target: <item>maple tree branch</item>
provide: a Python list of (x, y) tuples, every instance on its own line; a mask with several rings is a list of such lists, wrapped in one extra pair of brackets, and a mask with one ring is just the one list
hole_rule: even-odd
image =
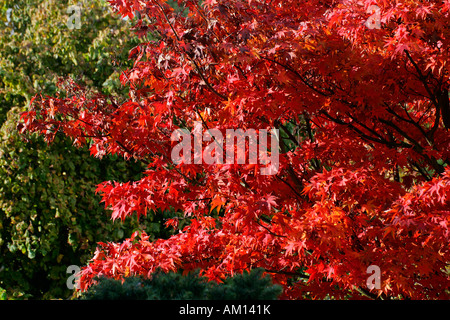
[(161, 11), (170, 27), (172, 30), (178, 41), (180, 41), (180, 39), (177, 33), (171, 23), (168, 17), (164, 11), (164, 10), (158, 1), (153, 1), (153, 3), (155, 3)]
[(282, 235), (277, 234), (272, 231), (267, 227), (263, 225), (257, 220), (254, 221), (258, 224), (258, 225), (262, 227), (266, 230), (272, 235), (276, 237), (288, 238), (286, 237), (288, 236)]
[(163, 157), (168, 164), (171, 165), (171, 168), (166, 170), (170, 170), (172, 169), (174, 170), (184, 178), (188, 183), (193, 184), (199, 186), (204, 186), (204, 184), (196, 180), (190, 178), (183, 173), (182, 173), (180, 169), (175, 166), (173, 166), (171, 161), (170, 161), (166, 155), (163, 155)]
[(208, 198), (194, 199), (185, 199), (185, 201), (203, 201), (212, 200), (212, 198), (210, 197)]
[(399, 119), (406, 122), (411, 124), (418, 128), (419, 130), (425, 138), (430, 146), (433, 144), (431, 140), (429, 138), (427, 133), (420, 124), (413, 120), (411, 116), (408, 111), (404, 108), (403, 108), (408, 118), (408, 119), (405, 118), (401, 116), (396, 112), (388, 105), (385, 102), (386, 108), (387, 106), (387, 111)]
[(378, 143), (385, 144), (392, 147), (400, 147), (403, 145), (392, 144), (394, 143), (390, 142), (383, 138), (377, 139), (373, 137), (366, 134), (349, 122), (347, 122), (341, 119), (332, 117), (329, 113), (321, 109), (320, 113), (324, 115), (329, 119), (334, 122), (338, 124), (347, 126), (358, 134), (363, 140), (367, 140)]
[(109, 137), (110, 135), (109, 133), (105, 135), (80, 135), (80, 137), (87, 138), (100, 138)]
[(412, 161), (411, 164), (413, 167), (413, 168), (415, 167), (418, 172), (424, 177), (426, 181), (431, 181), (432, 179), (422, 167), (416, 162)]
[[(303, 184), (293, 169), (291, 165), (292, 164), (288, 164), (287, 169), (289, 175), (292, 179), (296, 185), (299, 190), (303, 190)], [(274, 176), (284, 183), (301, 199), (303, 198), (301, 194), (290, 184), (287, 181), (283, 180), (278, 174)], [(286, 147), (284, 142), (283, 139), (280, 139), (280, 149), (281, 147), (283, 153), (287, 152), (286, 151)], [(270, 124), (266, 119), (258, 117), (261, 121), (270, 125)], [(274, 124), (282, 126), (278, 119), (274, 121)], [(283, 128), (283, 130), (288, 131), (287, 128)], [(298, 141), (294, 138), (298, 146)]]
[(430, 96), (429, 98), (430, 98), (437, 108), (439, 108), (439, 104), (435, 96), (431, 90), (426, 80), (427, 77), (423, 75), (423, 74), (420, 69), (420, 68), (417, 64), (413, 59), (408, 50), (405, 49), (404, 51), (406, 55), (409, 60), (413, 65), (417, 73), (420, 80), (423, 84), (426, 90)]
[(280, 274), (291, 276), (293, 276), (298, 277), (302, 279), (306, 280), (310, 279), (308, 278), (310, 277), (303, 274), (297, 272), (293, 272), (280, 270), (276, 270), (264, 268), (265, 271), (269, 273)]
[(374, 129), (369, 128), (367, 125), (360, 121), (355, 117), (353, 116), (349, 113), (347, 113), (347, 117), (348, 115), (352, 120), (353, 121), (371, 133), (376, 136), (381, 140), (385, 140), (385, 138)]
[(379, 296), (377, 294), (373, 293), (366, 289), (362, 287), (356, 287), (356, 290), (361, 294), (373, 300), (386, 300), (390, 298), (384, 294), (384, 293)]
[(302, 199), (303, 198), (301, 194), (299, 193), (298, 192), (293, 186), (286, 181), (280, 177), (279, 178), (278, 173), (275, 177), (284, 183), (297, 195), (299, 199)]
[(281, 127), (286, 134), (287, 134), (289, 138), (296, 146), (300, 146), (300, 144), (297, 140), (295, 136), (293, 136), (293, 134), (280, 122), (282, 121), (276, 120), (275, 123), (276, 125)]
[(323, 96), (327, 96), (326, 97), (333, 95), (334, 93), (333, 91), (329, 94), (326, 93), (314, 87), (314, 86), (304, 79), (304, 77), (297, 71), (291, 67), (280, 62), (269, 58), (264, 56), (259, 56), (262, 58), (266, 60), (276, 64), (295, 74), (305, 85), (317, 93)]
[(194, 65), (195, 66), (198, 73), (201, 78), (205, 83), (208, 88), (215, 94), (223, 100), (226, 101), (227, 99), (228, 98), (215, 90), (205, 77), (201, 71), (200, 68), (194, 59), (191, 59), (188, 54), (187, 55), (189, 59)]
[[(133, 152), (127, 147), (119, 141), (118, 140), (114, 140), (114, 142), (118, 144), (121, 148), (131, 156), (134, 157), (133, 154)], [(145, 164), (148, 165), (151, 163), (144, 159), (138, 159), (141, 161)]]
[[(439, 164), (436, 160), (423, 153), (424, 147), (418, 142), (409, 135), (402, 129), (391, 121), (385, 119), (379, 118), (377, 120), (389, 126), (406, 139), (412, 143), (412, 144), (402, 141), (396, 142), (394, 136), (390, 134), (391, 139), (388, 140), (382, 136), (373, 129), (370, 128), (347, 112), (347, 116), (348, 116), (355, 122), (371, 133), (377, 136), (380, 140), (377, 140), (365, 134), (360, 130), (356, 128), (353, 124), (346, 122), (340, 119), (331, 117), (326, 111), (322, 110), (321, 109), (321, 113), (325, 114), (328, 118), (335, 122), (339, 124), (346, 125), (350, 127), (362, 137), (376, 142), (384, 144), (392, 148), (402, 147), (407, 148), (411, 148), (421, 156), (439, 173), (441, 173), (445, 170), (443, 166)], [(427, 135), (423, 130), (421, 130), (425, 135), (427, 142), (432, 144)], [(341, 101), (351, 106), (355, 106), (351, 103), (346, 101)], [(416, 125), (420, 127), (419, 123)], [(411, 117), (411, 121), (414, 122), (412, 119)]]
[(392, 122), (384, 119), (379, 119), (379, 121), (391, 127), (407, 139), (414, 145), (413, 150), (415, 151), (423, 157), (438, 173), (441, 173), (445, 171), (445, 168), (436, 161), (436, 159), (430, 157), (426, 154), (423, 153), (424, 149), (425, 148), (421, 146), (419, 142), (418, 142), (407, 134), (407, 133)]
[(197, 113), (200, 118), (202, 122), (205, 126), (207, 130), (207, 131), (213, 139), (216, 144), (217, 145), (221, 148), (224, 153), (225, 151), (223, 148), (223, 147), (222, 143), (218, 143), (220, 142), (216, 140), (215, 135), (211, 134), (210, 129), (208, 125), (203, 118), (197, 106), (195, 106), (196, 113)]
[(409, 60), (413, 65), (418, 75), (419, 80), (421, 81), (430, 96), (429, 98), (436, 107), (435, 122), (433, 126), (431, 132), (433, 136), (439, 125), (440, 119), (442, 118), (445, 128), (448, 129), (450, 128), (450, 106), (448, 92), (448, 88), (438, 90), (436, 93), (433, 93), (427, 82), (428, 75), (426, 76), (422, 73), (417, 63), (413, 59), (409, 51), (405, 49), (404, 51)]
[[(445, 128), (450, 130), (450, 109), (449, 94), (448, 89), (444, 88), (439, 93), (438, 100), (440, 113), (437, 115), (441, 115), (442, 120)], [(439, 123), (438, 119), (435, 124), (435, 128), (436, 127), (436, 123), (438, 124)], [(436, 129), (433, 128), (435, 132)]]
[(379, 118), (378, 121), (379, 121), (394, 129), (396, 131), (402, 136), (412, 143), (413, 148), (419, 153), (421, 153), (422, 152), (424, 148), (421, 146), (419, 142), (418, 142), (414, 139), (402, 129), (397, 125), (392, 122), (392, 121), (381, 118)]
[[(195, 5), (195, 7), (197, 11), (203, 19), (207, 24), (209, 27), (209, 21), (205, 15), (202, 9), (197, 1), (193, 1)], [(211, 29), (212, 35), (213, 33), (217, 40), (218, 41), (220, 41), (219, 37), (217, 35), (214, 30), (214, 29), (211, 28), (210, 31)]]
[(435, 120), (433, 126), (430, 131), (431, 138), (432, 137), (433, 137), (435, 133), (439, 126), (441, 116), (440, 109), (438, 108), (436, 108), (435, 113)]
[(407, 143), (403, 141), (397, 142), (393, 139), (389, 140), (383, 137), (375, 131), (369, 128), (354, 117), (349, 114), (347, 114), (352, 120), (363, 127), (379, 137), (379, 139), (374, 138), (364, 133), (353, 125), (353, 124), (337, 118), (335, 118), (330, 115), (325, 111), (321, 109), (321, 113), (331, 120), (339, 124), (348, 126), (357, 133), (364, 139), (370, 140), (379, 143), (384, 144), (392, 148), (402, 147), (407, 148), (411, 148), (427, 161), (439, 174), (445, 171), (444, 167), (438, 163), (437, 163), (436, 159), (432, 159), (427, 155), (423, 153), (424, 147), (418, 142), (409, 135), (403, 130), (391, 121), (382, 118), (378, 118), (378, 121), (385, 124), (393, 129), (402, 136), (412, 143), (412, 144)]
[[(193, 63), (200, 77), (205, 83), (208, 88), (215, 94), (221, 98), (223, 100), (227, 100), (226, 96), (223, 95), (218, 92), (212, 86), (205, 77), (201, 71), (200, 68), (196, 62), (184, 48), (183, 51), (186, 55), (189, 60)], [(182, 41), (181, 40), (174, 28), (172, 24), (161, 6), (157, 1), (152, 1), (155, 2), (163, 14), (166, 20), (173, 32), (178, 42)]]

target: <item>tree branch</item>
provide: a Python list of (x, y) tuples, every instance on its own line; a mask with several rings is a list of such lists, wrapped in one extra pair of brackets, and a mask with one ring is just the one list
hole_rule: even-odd
[(315, 92), (323, 96), (327, 96), (326, 97), (330, 96), (335, 93), (331, 90), (331, 94), (330, 92), (329, 94), (314, 87), (314, 86), (304, 79), (304, 77), (297, 71), (291, 67), (289, 66), (267, 57), (261, 56), (261, 58), (276, 64), (295, 74), (304, 84)]

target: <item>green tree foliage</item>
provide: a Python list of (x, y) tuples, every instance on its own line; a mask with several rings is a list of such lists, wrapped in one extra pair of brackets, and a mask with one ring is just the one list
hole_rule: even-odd
[(222, 283), (208, 282), (206, 278), (199, 276), (198, 272), (192, 272), (185, 275), (178, 273), (171, 272), (167, 273), (159, 272), (154, 273), (150, 278), (132, 277), (126, 277), (123, 281), (110, 278), (102, 278), (98, 279), (98, 283), (81, 294), (80, 298), (84, 300), (188, 300), (192, 299), (199, 300), (272, 300), (277, 298), (282, 292), (281, 286), (273, 284), (269, 276), (263, 276), (263, 269), (255, 269), (250, 272), (246, 272), (228, 278)]
[(0, 45), (2, 96), (7, 101), (11, 101), (10, 105), (18, 105), (12, 102), (22, 102), (28, 100), (37, 92), (42, 92), (46, 94), (53, 94), (57, 91), (55, 84), (59, 75), (70, 76), (76, 79), (78, 83), (87, 85), (100, 90), (104, 93), (116, 93), (119, 87), (118, 70), (110, 61), (127, 61), (127, 50), (122, 49), (130, 49), (138, 43), (136, 38), (129, 34), (129, 23), (120, 19), (112, 14), (106, 0), (82, 1), (77, 2), (80, 6), (81, 29), (69, 29), (67, 23), (73, 14), (67, 9), (76, 2), (68, 1), (46, 0), (21, 0), (12, 2), (1, 0), (0, 5), (0, 32), (1, 38)]
[[(138, 179), (143, 166), (139, 163), (120, 161), (108, 156), (101, 160), (90, 158), (87, 149), (76, 149), (68, 139), (57, 136), (54, 143), (48, 147), (41, 137), (27, 136), (28, 143), (17, 133), (16, 126), (20, 112), (24, 110), (35, 93), (40, 92), (44, 95), (54, 95), (58, 78), (69, 76), (91, 90), (114, 95), (119, 99), (128, 93), (119, 85), (120, 68), (126, 67), (110, 61), (120, 61), (127, 63), (127, 51), (136, 45), (138, 39), (131, 36), (126, 21), (119, 19), (111, 13), (106, 1), (95, 0), (81, 2), (81, 28), (70, 30), (66, 24), (71, 13), (67, 9), (73, 2), (54, 0), (21, 0), (12, 2), (0, 0), (0, 126), (0, 237), (0, 290), (2, 297), (17, 298), (67, 298), (71, 293), (66, 286), (66, 268), (70, 265), (83, 265), (92, 254), (98, 241), (117, 241), (127, 236), (142, 223), (147, 231), (158, 236), (160, 221), (152, 222), (149, 216), (146, 221), (112, 222), (109, 214), (99, 202), (100, 198), (95, 193), (96, 184), (108, 180), (125, 181)], [(122, 56), (116, 56), (114, 52), (121, 52)]]

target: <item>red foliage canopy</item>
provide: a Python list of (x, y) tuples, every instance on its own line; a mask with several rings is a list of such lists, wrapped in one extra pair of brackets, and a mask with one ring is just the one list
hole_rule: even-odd
[[(67, 96), (48, 97), (36, 96), (29, 111), (22, 115), (22, 129), (43, 134), (50, 142), (57, 131), (62, 131), (80, 145), (89, 143), (92, 155), (99, 157), (109, 153), (147, 162), (148, 168), (141, 180), (127, 183), (105, 182), (98, 187), (106, 206), (112, 210), (112, 219), (124, 219), (132, 214), (143, 215), (154, 209), (174, 210), (191, 219), (190, 224), (171, 237), (151, 242), (143, 231), (119, 244), (102, 242), (91, 262), (82, 270), (81, 287), (86, 290), (98, 274), (118, 278), (132, 274), (148, 275), (157, 268), (168, 270), (200, 268), (212, 281), (249, 268), (263, 267), (284, 289), (283, 298), (370, 297), (449, 298), (449, 273), (450, 169), (450, 122), (449, 87), (450, 1), (390, 0), (295, 1), (233, 0), (177, 1), (180, 9), (175, 10), (164, 1), (110, 0), (111, 6), (123, 16), (142, 13), (135, 30), (145, 41), (129, 52), (134, 68), (122, 72), (121, 81), (130, 88), (130, 97), (126, 102), (91, 93), (70, 81), (61, 84)], [(279, 172), (275, 175), (260, 175), (256, 165), (228, 164), (173, 164), (170, 157), (174, 143), (169, 139), (176, 128), (193, 128), (194, 121), (201, 121), (205, 129), (250, 128), (258, 130), (275, 127), (280, 130)], [(377, 265), (381, 271), (381, 287), (369, 289), (366, 285), (368, 265)], [(380, 28), (369, 28), (365, 22), (372, 16), (368, 8), (377, 4)], [(167, 221), (167, 227), (179, 228), (176, 218)], [(149, 33), (157, 40), (146, 40)]]

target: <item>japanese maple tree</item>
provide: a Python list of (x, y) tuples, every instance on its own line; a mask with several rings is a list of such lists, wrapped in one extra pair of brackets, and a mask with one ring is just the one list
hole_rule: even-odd
[[(123, 17), (139, 15), (135, 30), (141, 37), (142, 43), (129, 52), (135, 66), (122, 72), (121, 82), (130, 88), (127, 101), (90, 92), (70, 80), (60, 83), (61, 94), (55, 97), (37, 95), (22, 118), (21, 130), (41, 133), (50, 142), (58, 130), (73, 138), (77, 145), (89, 144), (92, 156), (101, 157), (108, 153), (141, 160), (148, 165), (142, 180), (123, 183), (108, 181), (98, 186), (106, 207), (112, 210), (112, 219), (125, 219), (129, 216), (172, 210), (179, 213), (177, 217), (167, 220), (166, 227), (176, 229), (172, 237), (151, 242), (144, 230), (120, 243), (100, 243), (92, 261), (83, 269), (80, 281), (82, 290), (90, 286), (98, 274), (118, 279), (133, 274), (149, 276), (157, 269), (189, 271), (198, 268), (212, 281), (260, 266), (284, 287), (283, 297), (287, 299), (314, 298), (449, 298), (449, 288), (450, 156), (449, 58), (450, 32), (450, 1), (390, 0), (293, 1), (233, 0), (178, 1), (171, 5), (164, 1), (110, 0), (111, 7)], [(279, 171), (273, 175), (261, 175), (259, 169), (263, 164), (220, 164), (172, 163), (171, 152), (176, 141), (171, 140), (172, 133), (179, 128), (192, 129), (195, 121), (201, 121), (204, 130), (279, 128)], [(367, 269), (372, 264), (381, 269), (380, 287), (369, 288)], [(373, 17), (373, 5), (378, 9)]]

